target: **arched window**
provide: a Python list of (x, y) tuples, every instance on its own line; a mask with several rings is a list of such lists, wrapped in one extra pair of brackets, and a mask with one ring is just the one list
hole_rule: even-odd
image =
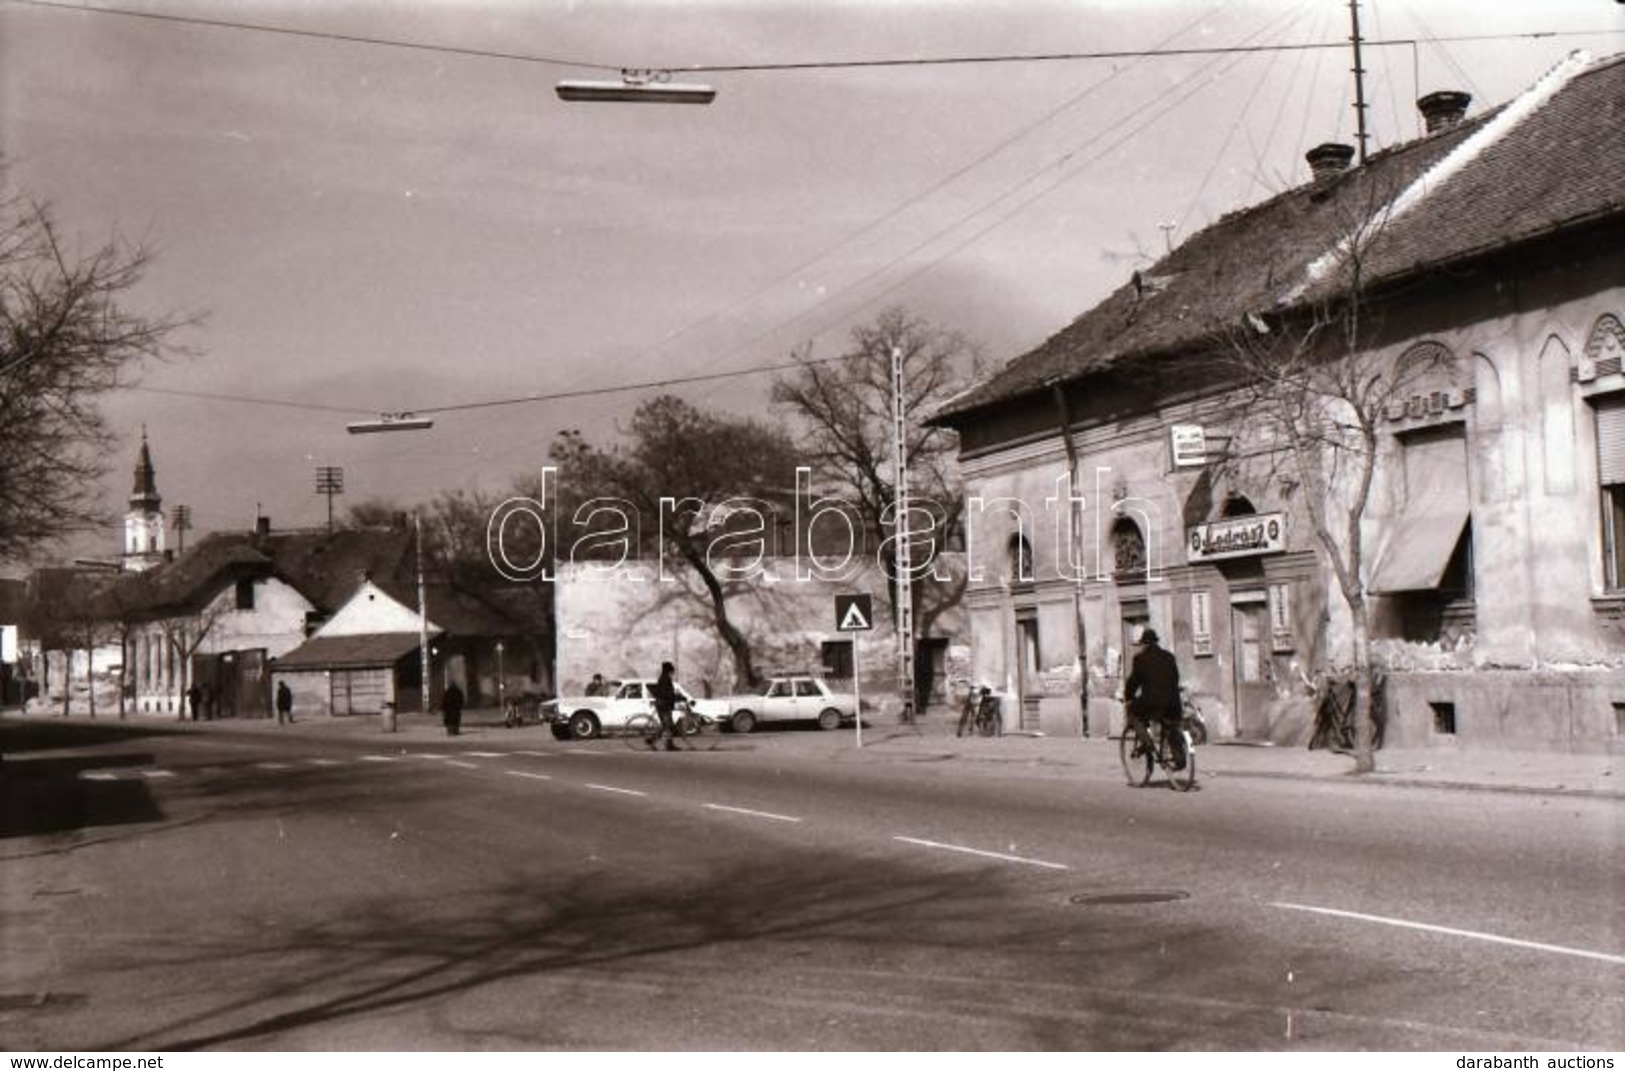
[(1114, 522), (1111, 532), (1111, 541), (1113, 550), (1114, 578), (1121, 583), (1145, 579), (1148, 570), (1145, 540), (1140, 528), (1130, 517), (1122, 516)]
[(1031, 543), (1022, 535), (1018, 533), (1011, 536), (1007, 545), (1007, 579), (1013, 583), (1031, 582), (1034, 578), (1033, 573), (1033, 559)]
[(1226, 518), (1255, 515), (1257, 511), (1252, 502), (1245, 496), (1238, 494), (1232, 494), (1224, 501), (1221, 511), (1221, 517)]

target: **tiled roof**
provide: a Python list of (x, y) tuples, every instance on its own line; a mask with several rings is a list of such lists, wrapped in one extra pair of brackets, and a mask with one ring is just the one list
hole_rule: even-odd
[(1487, 133), (1498, 136), (1441, 166), (1445, 158), (1520, 102), (1372, 156), (1363, 164), (1323, 184), (1310, 183), (1225, 217), (1197, 234), (1039, 346), (1017, 357), (940, 408), (932, 421), (949, 425), (967, 423), (973, 411), (1101, 371), (1195, 348), (1222, 326), (1237, 323), (1250, 312), (1280, 311), (1312, 293), (1309, 266), (1333, 251), (1352, 225), (1435, 170), (1450, 172), (1383, 229), (1361, 265), (1372, 286), (1421, 270), (1459, 264), (1488, 252), (1625, 213), (1625, 55), (1592, 63), (1576, 74), (1562, 66), (1548, 79), (1571, 75), (1545, 99), (1538, 86), (1527, 94), (1539, 102), (1528, 114), (1513, 113)]
[(377, 634), (313, 637), (275, 661), (275, 670), (312, 670), (390, 666), (405, 655), (418, 649), (421, 641), (418, 633), (375, 633)]
[(145, 572), (127, 575), (120, 583), (127, 605), (152, 613), (192, 610), (217, 594), (223, 585), (245, 577), (280, 576), (323, 613), (330, 613), (352, 594), (363, 577), (392, 578), (411, 568), (412, 533), (399, 529), (366, 528), (337, 530), (274, 532), (263, 535), (245, 532), (213, 533), (180, 556)]

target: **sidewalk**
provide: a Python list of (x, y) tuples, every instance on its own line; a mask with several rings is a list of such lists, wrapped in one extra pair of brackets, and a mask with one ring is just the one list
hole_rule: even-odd
[[(1625, 776), (1619, 755), (1546, 751), (1513, 752), (1441, 746), (1433, 748), (1384, 748), (1375, 753), (1376, 771), (1363, 777), (1354, 773), (1354, 756), (1330, 751), (1212, 741), (1197, 750), (1199, 779), (1239, 777), (1337, 781), (1351, 783), (1572, 796), (1625, 800)], [(1075, 766), (1092, 770), (1111, 769), (1116, 776), (1118, 741), (1106, 738), (1050, 737), (1034, 734), (1011, 734), (994, 738), (955, 737), (956, 719), (932, 713), (920, 719), (916, 727), (899, 724), (895, 719), (867, 719), (862, 752), (865, 758), (899, 757), (952, 762)]]
[[(1377, 751), (1375, 773), (1355, 776), (1353, 756), (1321, 750), (1211, 742), (1197, 751), (1199, 779), (1265, 778), (1348, 783), (1375, 786), (1405, 786), (1625, 800), (1625, 779), (1619, 755), (1546, 751), (1511, 752), (1446, 746), (1404, 749), (1387, 748)], [(1055, 737), (1017, 733), (994, 738), (955, 737), (956, 718), (933, 710), (911, 727), (888, 715), (866, 714), (860, 749), (854, 730), (775, 729), (740, 737), (724, 736), (724, 746), (837, 762), (910, 762), (1052, 776), (1119, 777), (1116, 739)], [(417, 747), (429, 744), (476, 749), (495, 746), (566, 748), (605, 746), (602, 742), (558, 742), (544, 724), (506, 730), (497, 710), (480, 708), (465, 712), (462, 735), (448, 738), (435, 715), (398, 714), (396, 732), (385, 732), (378, 717), (308, 718), (281, 727), (272, 719), (184, 722), (154, 717), (62, 718), (55, 713), (24, 715), (12, 708), (2, 712), (4, 721), (167, 731), (311, 735), (373, 740), (381, 747)]]

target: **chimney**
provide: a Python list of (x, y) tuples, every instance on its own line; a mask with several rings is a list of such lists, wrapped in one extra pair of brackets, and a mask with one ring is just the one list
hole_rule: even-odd
[(1355, 155), (1355, 149), (1351, 144), (1327, 142), (1316, 146), (1306, 153), (1305, 158), (1310, 165), (1315, 182), (1323, 183), (1347, 170)]
[(1453, 128), (1463, 120), (1471, 99), (1470, 93), (1453, 90), (1442, 90), (1427, 94), (1416, 102), (1425, 120), (1427, 133), (1432, 134)]

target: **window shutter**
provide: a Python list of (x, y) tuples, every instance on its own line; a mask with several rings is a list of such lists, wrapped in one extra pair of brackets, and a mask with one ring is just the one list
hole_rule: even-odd
[(1598, 455), (1599, 482), (1604, 486), (1625, 484), (1625, 394), (1614, 394), (1595, 400), (1595, 409)]

